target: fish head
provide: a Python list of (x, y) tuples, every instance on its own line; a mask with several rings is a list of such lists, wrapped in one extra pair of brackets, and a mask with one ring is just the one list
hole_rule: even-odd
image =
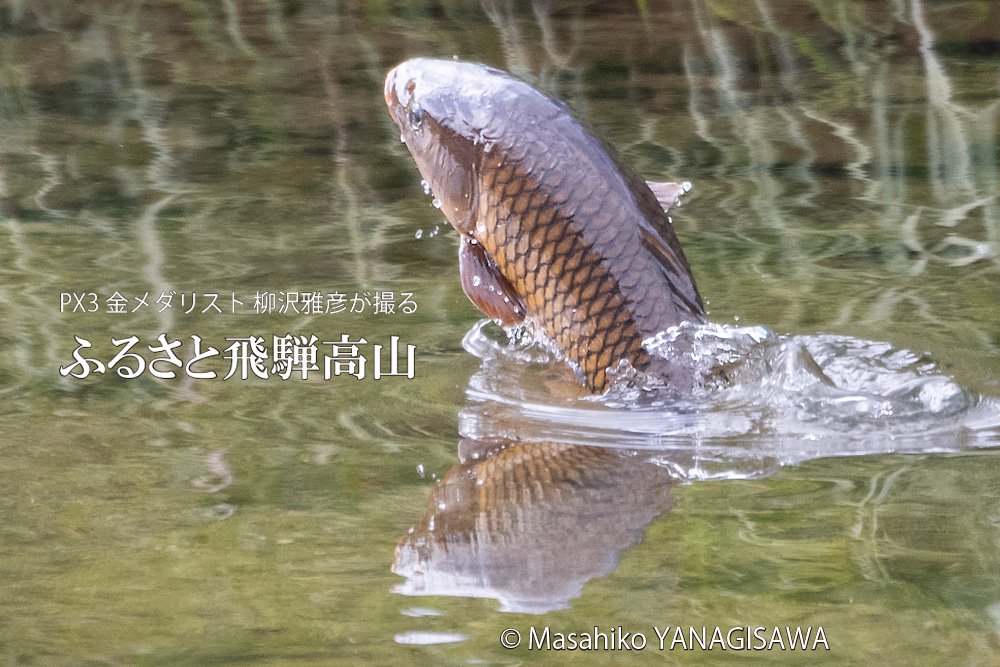
[(490, 141), (489, 130), (496, 117), (496, 106), (500, 102), (510, 77), (505, 73), (483, 65), (446, 60), (418, 58), (403, 62), (388, 73), (384, 87), (385, 100), (393, 119), (400, 129), (401, 137), (445, 216), (460, 233), (473, 235), (478, 206), (477, 175), (480, 158)]

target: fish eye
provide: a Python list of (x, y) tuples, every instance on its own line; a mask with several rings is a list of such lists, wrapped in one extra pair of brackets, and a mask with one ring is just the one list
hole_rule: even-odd
[(423, 110), (417, 103), (413, 103), (409, 112), (409, 117), (412, 128), (416, 130), (419, 130), (422, 124), (424, 117)]

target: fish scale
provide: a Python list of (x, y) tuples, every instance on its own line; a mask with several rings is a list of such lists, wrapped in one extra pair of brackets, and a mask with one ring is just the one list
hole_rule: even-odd
[[(564, 233), (571, 221), (560, 214), (547, 196), (538, 197), (536, 206), (521, 208), (516, 204), (525, 191), (540, 193), (539, 184), (508, 164), (496, 164), (496, 158), (483, 164), (483, 184), (505, 181), (502, 196), (495, 198), (488, 196), (481, 201), (480, 215), (485, 224), (486, 233), (479, 241), (519, 292), (528, 295), (529, 313), (538, 312), (546, 333), (569, 359), (579, 366), (589, 387), (596, 391), (604, 390), (607, 382), (605, 369), (615, 360), (625, 358), (640, 366), (646, 362), (646, 354), (640, 345), (644, 337), (629, 316), (624, 297), (618, 292), (614, 278), (602, 268), (602, 257), (594, 252), (585, 252), (578, 237)], [(540, 258), (533, 261), (528, 251), (531, 238), (542, 241), (533, 250)], [(541, 234), (538, 221), (543, 210), (547, 213)], [(590, 210), (589, 215), (600, 215), (600, 206)], [(572, 271), (566, 266), (572, 257), (574, 261)]]
[[(463, 236), (460, 253), (464, 291), (482, 311), (509, 325), (523, 321), (544, 334), (579, 371), (587, 388), (598, 393), (608, 387), (607, 369), (625, 360), (642, 370), (651, 362), (641, 341), (683, 321), (703, 322), (704, 310), (683, 251), (662, 206), (666, 199), (654, 194), (644, 180), (591, 135), (563, 107), (525, 83), (484, 65), (414, 58), (389, 72), (384, 90), (387, 104), (411, 153), (450, 222)], [(654, 183), (676, 194), (689, 187)]]

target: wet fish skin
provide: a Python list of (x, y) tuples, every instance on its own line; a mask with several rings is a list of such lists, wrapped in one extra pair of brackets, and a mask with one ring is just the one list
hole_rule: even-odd
[(682, 247), (656, 196), (640, 177), (584, 129), (561, 104), (503, 72), (478, 64), (414, 58), (389, 71), (385, 86), (386, 102), (410, 152), (450, 222), (463, 236), (460, 252), (465, 292), (481, 310), (509, 325), (523, 320), (542, 331), (578, 368), (588, 389), (600, 392), (608, 387), (606, 369), (625, 359), (641, 370), (650, 363), (641, 341), (683, 321), (704, 321), (704, 309)]

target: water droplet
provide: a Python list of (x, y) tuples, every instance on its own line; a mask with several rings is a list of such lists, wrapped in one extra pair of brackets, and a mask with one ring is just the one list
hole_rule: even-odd
[(419, 240), (420, 239), (421, 239), (423, 235), (423, 231), (422, 229), (418, 229), (415, 234), (415, 238)]
[(417, 467), (417, 471), (421, 478), (424, 478), (425, 474), (425, 468), (423, 464), (418, 464)]
[(400, 141), (403, 143), (405, 143), (405, 138), (403, 134), (401, 132), (400, 137)]
[(738, 317), (740, 316), (734, 316), (734, 321), (737, 322), (738, 322), (740, 318)]
[(432, 206), (433, 204), (434, 208), (439, 209), (442, 207), (442, 203), (439, 199), (435, 197), (432, 201)]
[(440, 510), (444, 510), (446, 509), (446, 505), (444, 502), (440, 502), (438, 505), (438, 509)]
[(474, 287), (478, 287), (481, 283), (481, 278), (478, 274), (473, 277), (473, 285)]
[(425, 194), (431, 194), (431, 188), (429, 182), (425, 180), (421, 180), (420, 184)]

